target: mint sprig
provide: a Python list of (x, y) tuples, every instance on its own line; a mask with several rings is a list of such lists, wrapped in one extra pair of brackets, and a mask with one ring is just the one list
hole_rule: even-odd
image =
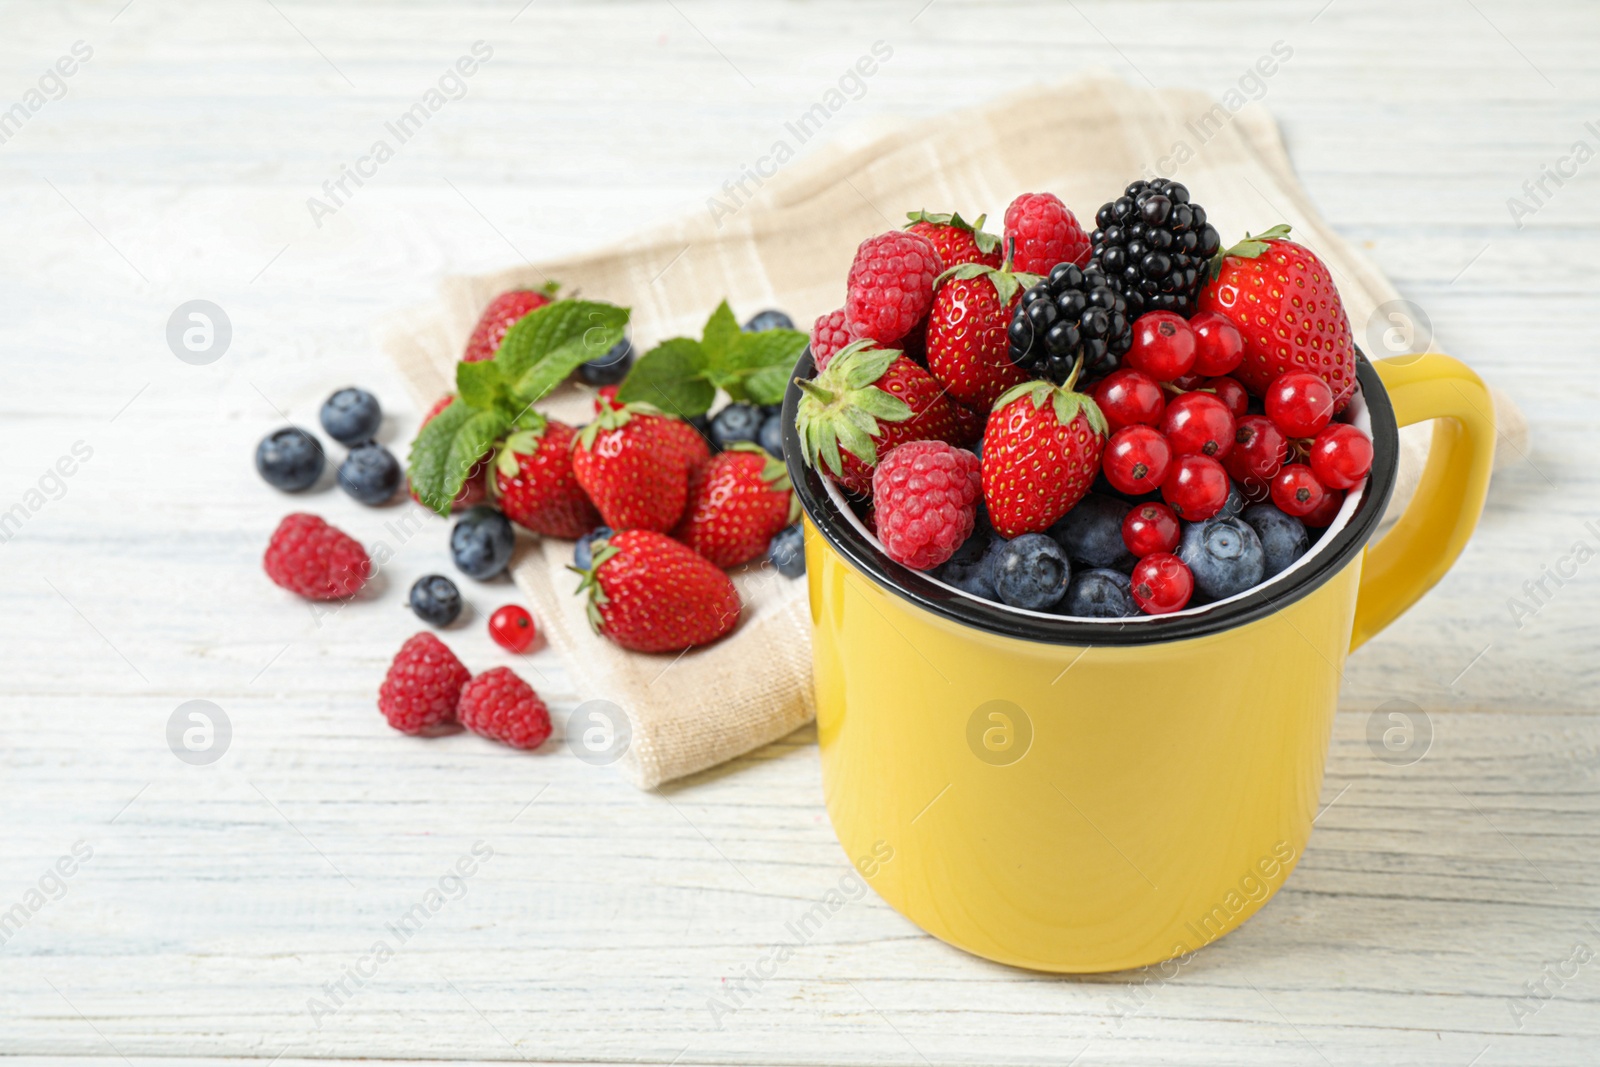
[(640, 357), (617, 392), (619, 401), (651, 403), (671, 414), (686, 418), (706, 413), (720, 388), (734, 400), (766, 405), (781, 403), (792, 369), (809, 339), (805, 332), (780, 328), (750, 334), (741, 330), (726, 300), (722, 302), (707, 321), (700, 338), (671, 338)]

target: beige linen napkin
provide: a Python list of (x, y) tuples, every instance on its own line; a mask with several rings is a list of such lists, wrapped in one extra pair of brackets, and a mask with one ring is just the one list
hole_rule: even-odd
[[(767, 306), (785, 309), (802, 329), (843, 302), (845, 275), (856, 245), (870, 235), (902, 224), (908, 210), (988, 212), (995, 233), (1008, 202), (1025, 190), (1056, 192), (1091, 229), (1095, 210), (1136, 176), (1170, 176), (1185, 181), (1227, 243), (1282, 221), (1330, 264), (1359, 342), (1374, 359), (1397, 351), (1373, 351), (1367, 326), (1379, 306), (1398, 297), (1386, 280), (1318, 218), (1293, 174), (1273, 120), (1256, 104), (1232, 114), (1199, 92), (1139, 90), (1099, 74), (932, 119), (845, 138), (785, 168), (747, 199), (718, 190), (705, 210), (606, 250), (487, 275), (447, 279), (439, 303), (404, 316), (382, 342), (424, 405), (453, 389), (455, 363), (480, 309), (501, 290), (559, 279), (565, 290), (632, 307), (632, 335), (640, 351), (669, 336), (693, 335), (724, 297), (742, 319)], [(549, 540), (520, 556), (513, 573), (585, 698), (609, 698), (629, 715), (633, 738), (619, 766), (643, 789), (698, 771), (777, 739), (813, 718), (805, 586), (753, 564), (734, 576), (747, 610), (737, 632), (715, 645), (676, 657), (625, 653), (589, 631), (570, 571), (571, 543)], [(592, 391), (568, 385), (545, 406), (554, 414), (580, 424), (591, 416)], [(1406, 435), (1397, 502), (1409, 497), (1426, 453), (1426, 436)], [(1515, 409), (1496, 400), (1513, 455), (1524, 452), (1525, 426)]]

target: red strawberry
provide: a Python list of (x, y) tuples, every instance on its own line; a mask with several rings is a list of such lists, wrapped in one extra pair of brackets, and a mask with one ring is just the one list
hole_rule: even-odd
[(990, 416), (984, 437), (982, 479), (984, 496), (993, 528), (1003, 537), (1012, 538), (1029, 532), (1043, 532), (1075, 506), (1093, 483), (1100, 464), (1108, 424), (1092, 398), (1072, 391), (1076, 370), (1062, 387), (1047, 381), (1030, 381), (1014, 388), (1000, 398)]
[(359, 542), (316, 516), (308, 513), (291, 513), (282, 520), (272, 535), (263, 559), (264, 570), (274, 583), (304, 598), (314, 600), (335, 600), (352, 596), (362, 588), (373, 572), (370, 558)]
[(1030, 377), (1010, 359), (1008, 329), (1023, 288), (1039, 282), (1038, 276), (974, 263), (947, 269), (938, 282), (928, 320), (927, 343), (927, 366), (956, 402), (988, 411), (1001, 394)]
[(681, 436), (663, 425), (671, 421), (650, 405), (629, 404), (616, 407), (609, 406), (579, 432), (573, 456), (573, 469), (578, 482), (599, 511), (606, 525), (616, 529), (671, 530), (682, 514), (687, 495), (688, 459)]
[(676, 450), (691, 475), (711, 458), (710, 447), (701, 432), (684, 419), (665, 415), (659, 429), (670, 453)]
[(530, 530), (546, 536), (575, 539), (602, 523), (598, 512), (579, 484), (573, 469), (573, 442), (577, 433), (572, 427), (555, 420), (545, 420), (542, 428), (514, 431), (501, 445), (495, 461), (493, 480), (497, 503), (506, 517)]
[(730, 568), (762, 555), (774, 535), (798, 519), (799, 506), (783, 463), (755, 445), (740, 442), (691, 473), (687, 507), (672, 535), (719, 568)]
[(1091, 255), (1091, 242), (1074, 215), (1054, 193), (1021, 194), (1008, 207), (1004, 217), (1005, 245), (1017, 270), (1044, 275), (1061, 262), (1072, 262), (1081, 268), (1087, 265)]
[(593, 628), (622, 647), (640, 652), (675, 652), (717, 640), (737, 626), (741, 611), (739, 596), (727, 575), (688, 547), (660, 533), (644, 530), (625, 530), (592, 543), (592, 567), (584, 575), (577, 592), (589, 595), (588, 614)]
[(859, 246), (849, 272), (845, 306), (846, 326), (852, 338), (873, 340), (886, 345), (900, 340), (926, 315), (932, 299), (934, 279), (942, 272), (943, 266), (933, 245), (920, 235), (892, 231), (866, 239)]
[(1291, 229), (1283, 224), (1220, 253), (1213, 262), (1213, 274), (1198, 296), (1198, 310), (1221, 313), (1235, 325), (1245, 340), (1243, 360), (1231, 374), (1259, 398), (1276, 378), (1289, 371), (1309, 371), (1321, 377), (1333, 390), (1336, 412), (1344, 407), (1356, 386), (1355, 353), (1349, 322), (1327, 266), (1310, 250), (1286, 239)]
[(845, 309), (841, 308), (817, 318), (810, 333), (810, 346), (816, 367), (819, 371), (825, 368), (834, 355), (852, 340), (846, 325)]
[(973, 223), (966, 222), (958, 213), (944, 214), (931, 214), (924, 211), (907, 213), (910, 223), (904, 228), (929, 240), (939, 254), (941, 261), (946, 269), (965, 263), (978, 263), (992, 267), (1000, 267), (1002, 259), (1001, 238), (981, 230), (986, 217), (980, 214)]
[[(488, 456), (487, 454), (472, 467), (451, 505), (451, 511), (461, 511), (483, 502), (488, 494), (486, 474)], [(421, 426), (425, 426), (448, 406), (456, 398), (454, 393), (441, 397), (422, 419)], [(420, 500), (414, 488), (407, 487), (412, 499), (420, 504)]]
[(804, 393), (796, 416), (807, 466), (824, 468), (847, 490), (862, 496), (870, 493), (872, 472), (880, 456), (907, 440), (937, 440), (961, 444), (966, 434), (956, 407), (933, 377), (898, 351), (876, 348), (871, 341), (862, 340), (845, 347), (816, 378), (798, 382)]
[(479, 362), (493, 358), (509, 328), (528, 314), (552, 302), (558, 285), (552, 282), (539, 290), (510, 290), (495, 297), (484, 310), (469, 337), (461, 362)]

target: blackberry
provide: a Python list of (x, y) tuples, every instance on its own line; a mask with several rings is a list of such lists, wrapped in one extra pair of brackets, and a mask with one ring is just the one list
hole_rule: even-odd
[(1138, 180), (1127, 186), (1124, 195), (1102, 206), (1096, 214), (1097, 227), (1091, 235), (1092, 258), (1088, 269), (1100, 268), (1125, 299), (1128, 317), (1135, 319), (1147, 311), (1166, 310), (1188, 317), (1194, 313), (1196, 295), (1203, 280), (1207, 263), (1220, 249), (1220, 235), (1206, 220), (1205, 208), (1190, 202), (1186, 186), (1160, 177), (1152, 181)]
[(1049, 276), (1024, 291), (1008, 329), (1010, 360), (1033, 376), (1064, 384), (1081, 359), (1080, 380), (1087, 381), (1111, 372), (1133, 341), (1127, 304), (1104, 273), (1093, 266), (1083, 269), (1065, 262), (1052, 269)]

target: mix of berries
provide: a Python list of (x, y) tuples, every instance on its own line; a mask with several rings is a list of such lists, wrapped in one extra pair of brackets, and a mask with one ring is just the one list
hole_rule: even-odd
[(1355, 353), (1346, 317), (1325, 265), (1279, 226), (1224, 250), (1216, 230), (1179, 182), (1138, 180), (1099, 210), (1087, 236), (1070, 210), (1051, 194), (1024, 194), (1009, 206), (1000, 242), (957, 214), (911, 213), (909, 227), (863, 241), (847, 279), (844, 310), (819, 319), (811, 334), (817, 374), (803, 381), (796, 426), (805, 462), (835, 480), (890, 559), (977, 597), (1025, 609), (1093, 619), (1166, 614), (1238, 595), (1277, 575), (1306, 553), (1372, 468), (1370, 437), (1342, 416), (1355, 387)]

